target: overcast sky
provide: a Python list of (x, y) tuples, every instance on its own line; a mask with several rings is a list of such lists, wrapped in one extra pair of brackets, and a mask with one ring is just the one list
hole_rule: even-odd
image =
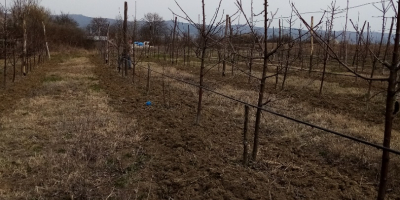
[[(123, 14), (123, 10), (124, 0), (41, 0), (41, 5), (48, 8), (55, 14), (62, 12), (72, 14), (80, 14), (91, 17), (101, 17), (114, 19), (119, 13)], [(179, 14), (183, 14), (173, 0), (128, 0), (128, 7), (129, 19), (133, 19), (135, 11), (135, 1), (137, 6), (137, 19), (143, 18), (144, 14), (150, 12), (155, 12), (161, 15), (165, 20), (169, 20), (174, 17), (169, 9)], [(350, 9), (349, 14), (349, 19), (353, 19), (353, 23), (357, 21), (359, 16), (361, 25), (366, 19), (371, 25), (372, 31), (381, 31), (382, 18), (376, 18), (383, 14), (369, 2), (378, 2), (381, 0), (350, 0), (349, 7), (364, 5), (359, 7)], [(296, 7), (301, 13), (322, 11), (330, 6), (332, 0), (293, 0)], [(185, 11), (196, 23), (198, 20), (198, 15), (201, 14), (201, 0), (176, 0)], [(268, 9), (274, 12), (279, 8), (276, 17), (285, 17), (290, 16), (291, 7), (289, 1), (282, 0), (278, 1), (270, 1)], [(234, 14), (237, 9), (235, 4), (236, 0), (223, 0), (221, 8), (225, 14)], [(205, 0), (206, 8), (206, 16), (209, 20), (218, 6), (219, 0)], [(344, 21), (345, 13), (338, 14), (334, 26), (335, 31), (344, 29)], [(260, 13), (263, 8), (263, 0), (254, 0), (254, 13)], [(251, 5), (251, 0), (242, 0), (245, 10), (249, 16)], [(347, 0), (336, 0), (336, 7), (342, 9), (346, 8)], [(315, 13), (311, 14), (303, 14), (304, 18), (309, 20), (312, 14), (317, 22), (322, 14)], [(391, 9), (386, 16), (393, 17), (393, 9)], [(277, 18), (271, 26), (279, 26)], [(300, 26), (300, 21), (295, 21), (295, 28)], [(375, 3), (375, 6), (382, 8), (381, 3)], [(244, 23), (244, 19), (242, 15), (239, 22)], [(349, 30), (354, 30), (349, 22)], [(388, 29), (391, 22), (388, 22)], [(232, 23), (238, 24), (238, 21)], [(262, 25), (262, 22), (256, 25)], [(386, 4), (390, 4), (388, 0)]]

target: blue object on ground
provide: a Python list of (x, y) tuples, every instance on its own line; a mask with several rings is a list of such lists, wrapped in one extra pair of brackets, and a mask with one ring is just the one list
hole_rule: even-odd
[(142, 42), (134, 42), (134, 44), (140, 47), (144, 46), (144, 43)]
[(151, 101), (147, 101), (146, 104), (147, 106), (151, 106), (152, 102), (151, 104)]

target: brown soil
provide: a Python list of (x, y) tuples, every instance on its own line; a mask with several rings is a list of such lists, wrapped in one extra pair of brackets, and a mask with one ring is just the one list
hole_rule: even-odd
[[(129, 116), (140, 116), (137, 121), (145, 130), (145, 139), (142, 144), (150, 158), (141, 172), (141, 185), (148, 187), (142, 189), (147, 191), (150, 199), (370, 199), (375, 197), (377, 180), (376, 176), (379, 163), (379, 156), (365, 162), (354, 155), (347, 156), (340, 153), (343, 149), (326, 147), (326, 145), (335, 145), (339, 143), (359, 149), (365, 147), (311, 130), (289, 122), (284, 124), (298, 130), (299, 136), (289, 137), (283, 133), (285, 128), (279, 129), (275, 127), (262, 126), (261, 149), (258, 162), (246, 168), (241, 165), (242, 145), (242, 130), (243, 118), (234, 113), (234, 108), (238, 104), (230, 102), (216, 109), (212, 106), (219, 100), (212, 99), (212, 95), (206, 93), (203, 112), (200, 126), (194, 125), (194, 120), (196, 104), (196, 91), (182, 84), (166, 87), (166, 100), (169, 105), (165, 106), (162, 91), (162, 77), (152, 74), (150, 94), (146, 95), (145, 88), (145, 70), (138, 69), (140, 77), (135, 78), (136, 82), (132, 85), (132, 79), (120, 77), (112, 67), (101, 65), (96, 71), (105, 89), (114, 101), (112, 105)], [(220, 77), (214, 79), (214, 75), (208, 73), (207, 84), (211, 87), (217, 87), (217, 83), (243, 89), (245, 84), (239, 82), (237, 77), (222, 81)], [(391, 189), (390, 198), (399, 198), (400, 191)], [(194, 73), (190, 68), (176, 74)], [(154, 103), (151, 107), (145, 106), (145, 102), (150, 100)], [(273, 116), (264, 116), (269, 119), (278, 120)], [(165, 80), (165, 85), (174, 84)], [(393, 181), (392, 188), (399, 182)], [(153, 65), (154, 69), (161, 70)], [(319, 99), (315, 96), (312, 100)], [(367, 148), (368, 152), (373, 150)]]

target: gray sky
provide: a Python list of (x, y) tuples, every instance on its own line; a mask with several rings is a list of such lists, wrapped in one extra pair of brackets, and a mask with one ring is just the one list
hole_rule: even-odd
[[(91, 17), (115, 18), (119, 13), (123, 14), (123, 10), (124, 0), (41, 0), (41, 5), (50, 9), (55, 15), (61, 12), (72, 14), (80, 14)], [(155, 12), (159, 14), (166, 20), (171, 20), (173, 16), (169, 8), (179, 14), (183, 14), (179, 9), (174, 0), (136, 0), (137, 8), (137, 19), (141, 19), (145, 13), (151, 12)], [(380, 11), (375, 8), (371, 3), (357, 8), (352, 8), (349, 12), (349, 18), (356, 22), (359, 15), (361, 25), (366, 19), (371, 25), (372, 31), (381, 31), (382, 19), (376, 17), (382, 15)], [(302, 13), (309, 12), (320, 11), (327, 8), (333, 0), (293, 0), (297, 9)], [(190, 16), (196, 23), (198, 20), (198, 15), (201, 14), (201, 0), (176, 0), (181, 6)], [(289, 4), (289, 0), (281, 0), (279, 1), (270, 1), (268, 9), (274, 12), (279, 8), (276, 17), (285, 17), (290, 16), (291, 8)], [(238, 9), (235, 5), (236, 0), (223, 0), (222, 7), (225, 14), (233, 14)], [(205, 0), (206, 8), (206, 13), (207, 19), (210, 19), (219, 3), (219, 0)], [(344, 21), (345, 12), (336, 16), (340, 18), (335, 20), (334, 27), (335, 30), (342, 30), (344, 27)], [(381, 0), (350, 0), (349, 7), (353, 7), (372, 2), (378, 2)], [(135, 0), (128, 0), (128, 7), (129, 19), (133, 19), (135, 8)], [(263, 8), (263, 0), (254, 0), (254, 13), (260, 13)], [(251, 0), (242, 0), (244, 9), (247, 11), (247, 15), (250, 15), (250, 4)], [(336, 0), (336, 6), (342, 9), (346, 8), (347, 0)], [(309, 20), (312, 15), (314, 15), (316, 21), (319, 21), (321, 14), (315, 13), (314, 14), (303, 14), (304, 18)], [(276, 18), (271, 26), (278, 27), (278, 21)], [(393, 9), (391, 9), (386, 16), (393, 17)], [(295, 28), (299, 27), (300, 22), (298, 19), (295, 23)], [(349, 22), (348, 26), (350, 31), (354, 30)], [(244, 19), (242, 15), (239, 22), (244, 23)], [(381, 9), (381, 3), (374, 4)], [(388, 21), (387, 29), (389, 29), (390, 21)], [(262, 25), (262, 22), (256, 25)], [(232, 23), (238, 24), (237, 21)], [(261, 19), (261, 16), (256, 19)], [(286, 21), (284, 25), (287, 26)]]

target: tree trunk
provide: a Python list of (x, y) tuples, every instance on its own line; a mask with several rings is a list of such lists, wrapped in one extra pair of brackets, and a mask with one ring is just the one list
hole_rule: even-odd
[[(278, 63), (276, 64), (276, 68), (275, 85), (275, 90), (279, 89), (278, 88), (279, 76), (279, 69), (283, 67), (283, 59), (282, 52), (279, 52), (278, 59)], [(278, 37), (278, 41), (281, 42), (282, 36), (282, 30), (281, 19), (279, 19), (279, 24)]]
[(250, 50), (249, 66), (249, 73), (248, 82), (249, 84), (251, 80), (252, 70), (253, 62), (253, 58), (255, 46), (255, 38), (252, 45), (252, 46)]
[(172, 45), (171, 53), (172, 51), (171, 58), (171, 64), (174, 64), (174, 59), (175, 43), (176, 31), (177, 21), (177, 17), (175, 17), (174, 24), (173, 34), (172, 32), (173, 36)]
[(349, 4), (349, 0), (347, 0), (346, 13), (346, 17), (345, 21), (346, 20), (345, 24), (344, 39), (343, 38), (344, 45), (345, 62), (347, 65), (348, 59), (348, 48), (347, 33), (348, 18)]
[[(355, 67), (355, 72), (358, 72), (358, 66), (360, 54), (361, 42), (361, 41), (363, 34), (366, 23), (366, 21), (365, 21), (361, 30), (359, 34), (358, 35), (357, 41), (356, 52), (354, 56), (353, 62), (353, 66), (354, 64), (356, 68)], [(356, 79), (357, 81), (357, 76)]]
[(5, 47), (4, 52), (4, 80), (3, 84), (4, 88), (6, 88), (7, 76), (7, 49), (8, 51), (7, 46), (8, 46), (7, 43), (7, 11), (5, 11), (4, 30), (5, 37), (4, 38), (4, 49)]
[[(400, 15), (398, 15), (397, 20), (395, 40), (392, 60), (389, 80), (387, 92), (386, 108), (385, 119), (385, 129), (384, 134), (383, 147), (390, 148), (391, 137), (394, 115), (394, 106), (396, 99), (396, 92), (397, 78), (398, 80), (397, 73), (399, 69), (396, 65), (399, 61), (399, 53), (400, 31)], [(390, 156), (389, 152), (383, 149), (382, 158), (382, 164), (381, 168), (380, 181), (378, 193), (378, 200), (384, 200), (385, 198), (387, 182), (388, 170), (389, 170)], [(400, 10), (400, 1), (398, 1), (398, 13)]]
[(225, 74), (226, 68), (227, 51), (228, 42), (227, 39), (228, 26), (229, 22), (229, 15), (226, 15), (226, 22), (224, 36), (224, 50), (223, 61), (222, 76), (223, 76), (227, 75)]
[(264, 0), (264, 56), (263, 60), (264, 60), (262, 76), (260, 83), (259, 97), (257, 106), (258, 106), (256, 114), (256, 118), (254, 136), (254, 140), (252, 156), (253, 161), (256, 161), (258, 152), (259, 140), (259, 135), (261, 118), (261, 114), (262, 110), (261, 109), (263, 105), (263, 98), (265, 89), (267, 69), (268, 65), (268, 59), (267, 42), (268, 18), (267, 13), (268, 15), (267, 8), (268, 4), (268, 0)]
[[(385, 19), (384, 15), (382, 19), (383, 20), (381, 36), (380, 41), (377, 52), (375, 54), (376, 57), (378, 57), (380, 56), (383, 42), (383, 40), (385, 32)], [(373, 63), (370, 78), (373, 78), (377, 66), (378, 58), (375, 58), (374, 56)], [(370, 99), (372, 86), (373, 81), (369, 81), (369, 85), (367, 95), (367, 104), (368, 104)]]
[[(324, 82), (326, 71), (326, 67), (329, 55), (328, 54), (328, 48), (330, 41), (330, 37), (331, 29), (329, 28), (327, 28), (327, 33), (325, 33), (327, 39), (327, 43), (328, 44), (324, 45), (325, 50), (323, 64), (323, 69), (321, 81), (319, 93), (319, 96), (321, 96)], [(333, 19), (333, 15), (331, 19), (332, 21)], [(331, 23), (330, 28), (332, 25)]]
[[(310, 32), (311, 36), (310, 41), (311, 39), (310, 56), (309, 71), (309, 75), (311, 75), (312, 68), (313, 62), (313, 53), (314, 49), (313, 36), (313, 31)], [(312, 15), (311, 20), (311, 30), (313, 30), (314, 21), (314, 17)]]
[(303, 49), (302, 48), (302, 36), (301, 29), (298, 29), (299, 39), (299, 46), (298, 57), (300, 58), (301, 66), (301, 70), (303, 70), (304, 65), (304, 61), (302, 53)]
[(202, 104), (203, 86), (203, 82), (205, 66), (205, 60), (207, 45), (207, 39), (205, 27), (205, 7), (204, 0), (202, 0), (203, 21), (202, 27), (202, 31), (201, 35), (202, 39), (202, 51), (201, 58), (200, 75), (199, 94), (198, 104), (197, 111), (196, 119), (195, 124), (199, 126), (201, 113), (202, 108)]
[[(281, 90), (285, 89), (284, 88), (285, 83), (287, 78), (288, 68), (289, 68), (290, 56), (291, 51), (292, 47), (292, 45), (291, 43), (288, 47), (287, 51), (285, 67), (284, 76), (283, 78)], [(292, 38), (292, 18), (290, 18), (289, 25), (289, 38)]]
[(370, 26), (368, 21), (367, 26), (367, 37), (365, 46), (364, 51), (362, 63), (361, 67), (361, 71), (363, 72), (365, 67), (366, 60), (368, 56), (368, 54), (370, 43)]
[[(391, 37), (393, 29), (394, 21), (394, 17), (392, 17), (392, 19), (389, 33), (388, 37), (385, 51), (384, 55), (383, 60), (386, 60), (388, 52), (388, 50), (390, 46), (391, 41)], [(386, 66), (383, 66), (382, 69), (382, 75), (384, 72), (384, 67)]]

